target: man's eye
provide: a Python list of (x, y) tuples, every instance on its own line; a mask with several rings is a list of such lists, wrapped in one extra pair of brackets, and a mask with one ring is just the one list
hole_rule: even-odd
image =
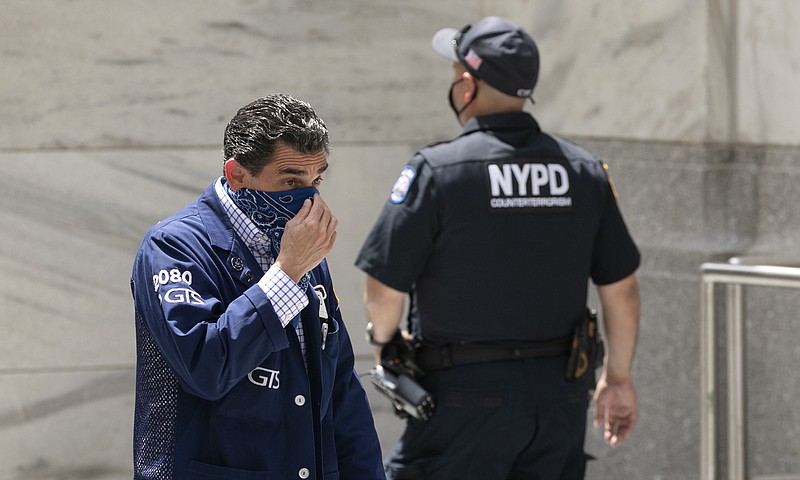
[(295, 181), (296, 180), (290, 179), (285, 181), (286, 185), (291, 187), (295, 185)]
[(315, 185), (319, 185), (323, 182), (323, 178), (322, 177), (318, 177), (313, 180), (313, 184)]

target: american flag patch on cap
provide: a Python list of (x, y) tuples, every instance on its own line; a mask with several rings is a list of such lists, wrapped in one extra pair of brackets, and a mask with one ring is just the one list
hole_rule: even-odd
[(475, 70), (479, 69), (482, 63), (482, 60), (471, 48), (466, 55), (465, 58), (466, 63)]

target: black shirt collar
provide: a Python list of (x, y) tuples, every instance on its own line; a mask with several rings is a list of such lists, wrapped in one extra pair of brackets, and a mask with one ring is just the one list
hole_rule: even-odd
[(475, 132), (480, 131), (493, 131), (509, 129), (533, 129), (537, 132), (541, 131), (539, 126), (535, 119), (528, 112), (522, 111), (517, 112), (509, 112), (493, 114), (477, 117), (470, 118), (464, 126), (461, 136)]

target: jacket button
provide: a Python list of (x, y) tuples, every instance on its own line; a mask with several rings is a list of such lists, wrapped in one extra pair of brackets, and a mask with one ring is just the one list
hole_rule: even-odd
[(301, 468), (298, 473), (298, 476), (303, 479), (305, 479), (309, 477), (310, 473), (310, 471), (306, 468)]
[(305, 397), (302, 395), (297, 395), (295, 398), (295, 404), (298, 406), (303, 406), (305, 403)]

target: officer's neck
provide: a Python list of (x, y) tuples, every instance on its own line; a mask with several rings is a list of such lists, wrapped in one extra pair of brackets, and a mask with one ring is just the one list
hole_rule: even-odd
[(525, 99), (521, 98), (513, 97), (495, 92), (481, 92), (469, 106), (462, 113), (459, 120), (462, 122), (462, 126), (472, 118), (477, 117), (501, 113), (506, 113), (519, 112), (523, 110), (525, 103)]

